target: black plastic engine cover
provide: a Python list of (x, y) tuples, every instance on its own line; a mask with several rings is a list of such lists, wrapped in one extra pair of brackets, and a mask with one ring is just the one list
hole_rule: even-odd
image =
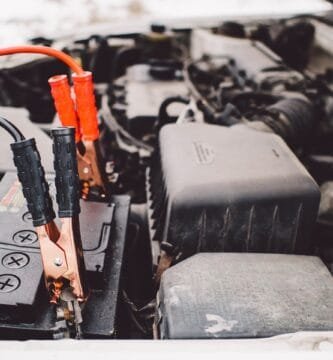
[(218, 338), (222, 339), (264, 337), (301, 331), (333, 331), (333, 279), (328, 270), (319, 258), (310, 256), (275, 254), (204, 253), (196, 255), (166, 270), (162, 277), (158, 298), (157, 328), (162, 339), (199, 339)]
[(185, 125), (167, 125), (160, 131), (159, 150), (149, 174), (148, 189), (152, 235), (153, 240), (166, 243), (166, 247), (183, 258), (198, 252), (242, 252), (309, 253), (312, 249), (311, 230), (316, 219), (320, 195), (318, 186), (303, 166), (281, 138), (277, 135), (244, 128), (229, 128), (205, 124), (187, 124)]
[[(117, 80), (116, 87), (113, 92), (115, 102), (112, 107), (113, 113), (127, 130), (135, 134), (140, 134), (151, 129), (158, 116), (160, 105), (167, 98), (175, 96), (185, 96), (189, 93), (184, 82), (178, 78), (172, 78), (163, 80), (154, 78), (150, 73), (151, 69), (149, 65), (142, 64), (129, 67), (125, 76)], [(177, 117), (182, 109), (184, 105), (176, 103), (168, 108), (168, 113), (170, 117)]]

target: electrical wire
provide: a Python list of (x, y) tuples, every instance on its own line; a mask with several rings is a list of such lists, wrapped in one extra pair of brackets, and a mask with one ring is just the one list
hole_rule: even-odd
[(100, 114), (106, 123), (110, 126), (112, 131), (125, 139), (131, 144), (138, 148), (141, 148), (151, 153), (153, 152), (153, 147), (140, 140), (135, 138), (122, 127), (117, 121), (112, 114), (108, 105), (108, 99), (106, 95), (102, 95)]
[(17, 54), (20, 53), (32, 53), (41, 54), (56, 58), (64, 63), (74, 72), (79, 75), (85, 74), (80, 65), (70, 56), (59, 50), (51, 48), (46, 46), (30, 45), (23, 45), (21, 46), (17, 46), (2, 48), (0, 48), (0, 56)]
[(0, 127), (2, 127), (4, 129), (14, 138), (15, 142), (21, 141), (25, 139), (25, 138), (18, 128), (8, 120), (2, 117), (0, 117)]
[(184, 67), (183, 73), (184, 79), (184, 81), (188, 88), (191, 94), (198, 103), (200, 109), (203, 108), (211, 117), (216, 111), (213, 106), (210, 105), (206, 99), (202, 96), (193, 83), (191, 79), (190, 72), (190, 67), (194, 65), (196, 63), (194, 62), (186, 61)]
[(171, 104), (175, 103), (179, 103), (187, 105), (190, 103), (190, 99), (187, 98), (183, 96), (170, 96), (163, 101), (160, 106), (157, 119), (155, 124), (156, 128), (156, 129), (160, 130), (164, 125), (170, 122), (171, 122), (171, 118), (168, 114), (167, 109)]

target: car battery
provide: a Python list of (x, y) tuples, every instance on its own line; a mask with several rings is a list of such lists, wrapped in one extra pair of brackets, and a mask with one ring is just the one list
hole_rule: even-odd
[[(48, 297), (44, 284), (42, 262), (37, 235), (33, 227), (30, 214), (27, 209), (20, 185), (15, 173), (6, 173), (0, 183), (0, 225), (1, 229), (0, 240), (0, 339), (37, 339), (61, 337), (62, 333), (57, 323), (54, 306), (49, 304)], [(129, 196), (113, 196), (109, 203), (81, 201), (80, 221), (85, 263), (88, 281), (91, 292), (83, 311), (84, 322), (82, 327), (84, 338), (109, 338), (116, 337), (118, 298), (129, 208)], [(47, 175), (51, 197), (55, 197), (54, 175)]]

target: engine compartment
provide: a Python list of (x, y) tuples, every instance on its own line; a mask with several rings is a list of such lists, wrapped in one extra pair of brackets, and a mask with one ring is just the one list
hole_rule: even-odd
[[(83, 248), (93, 294), (83, 310), (83, 338), (157, 339), (238, 338), (265, 337), (297, 331), (333, 331), (333, 204), (332, 200), (333, 178), (333, 104), (332, 49), (328, 39), (333, 39), (333, 24), (329, 17), (299, 16), (295, 18), (240, 22), (227, 21), (210, 28), (171, 28), (155, 23), (147, 33), (97, 35), (64, 43), (46, 39), (35, 39), (33, 44), (58, 47), (93, 74), (100, 135), (97, 152), (105, 189), (81, 181), (82, 234)], [(33, 131), (44, 159), (51, 148), (50, 129), (60, 123), (48, 84), (49, 77), (70, 72), (59, 60), (32, 55), (0, 58), (0, 115), (5, 113), (18, 128), (24, 108), (28, 131)], [(62, 326), (48, 307), (38, 260), (33, 260), (25, 271), (26, 279), (17, 274), (12, 275), (2, 259), (0, 282), (0, 339), (62, 338)], [(0, 162), (1, 181), (0, 222), (4, 229), (10, 216), (10, 224), (0, 237), (0, 248), (4, 259), (14, 252), (38, 259), (38, 246), (19, 245), (14, 241), (21, 230), (34, 232), (24, 207), (23, 197), (15, 187), (14, 169), (9, 155)], [(36, 275), (29, 300), (38, 316), (26, 316), (24, 288), (30, 285), (28, 271)], [(20, 290), (1, 291), (9, 273), (17, 279)], [(9, 149), (9, 139), (2, 133), (0, 148), (5, 154)], [(53, 178), (52, 166), (45, 166), (47, 175)], [(95, 241), (98, 247), (84, 248)]]

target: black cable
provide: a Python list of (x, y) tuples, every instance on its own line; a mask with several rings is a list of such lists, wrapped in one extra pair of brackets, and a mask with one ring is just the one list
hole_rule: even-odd
[(160, 106), (158, 115), (155, 126), (159, 130), (166, 124), (170, 122), (171, 122), (170, 116), (168, 114), (167, 109), (172, 103), (176, 103), (189, 104), (190, 100), (188, 98), (181, 96), (172, 96), (165, 99)]
[[(204, 59), (197, 59), (199, 60), (191, 61), (186, 61), (184, 65), (183, 75), (184, 77), (184, 81), (191, 94), (195, 100), (197, 104), (198, 109), (202, 111), (203, 112), (206, 119), (213, 119), (215, 114), (217, 110), (213, 105), (209, 103), (199, 91), (196, 87), (191, 78), (190, 72), (191, 68)], [(223, 56), (218, 58), (225, 58), (229, 59), (226, 57)]]
[(4, 129), (14, 138), (15, 142), (25, 140), (25, 138), (18, 128), (16, 126), (6, 119), (2, 117), (0, 117), (0, 127), (2, 127)]

